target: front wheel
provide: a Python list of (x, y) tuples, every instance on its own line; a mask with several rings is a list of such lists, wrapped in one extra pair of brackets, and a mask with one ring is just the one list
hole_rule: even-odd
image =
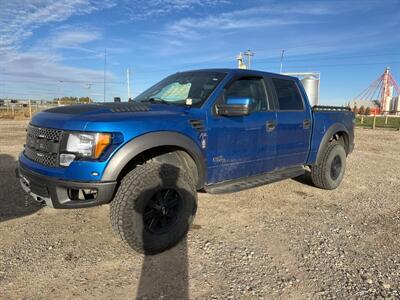
[(344, 176), (346, 164), (346, 153), (344, 147), (340, 144), (335, 142), (328, 145), (324, 152), (321, 160), (318, 164), (311, 167), (311, 175), (312, 181), (314, 185), (320, 188), (330, 190), (337, 188), (340, 184)]
[(177, 244), (187, 233), (195, 215), (197, 207), (197, 194), (195, 184), (187, 171), (170, 164), (151, 161), (134, 169), (123, 178), (115, 197), (111, 204), (110, 216), (113, 229), (130, 247), (140, 253), (153, 254), (161, 252)]

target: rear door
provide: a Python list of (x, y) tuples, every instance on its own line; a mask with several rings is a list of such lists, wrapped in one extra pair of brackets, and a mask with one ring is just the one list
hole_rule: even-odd
[(270, 82), (275, 92), (275, 101), (277, 108), (276, 118), (277, 123), (276, 132), (276, 148), (277, 153), (276, 168), (282, 168), (301, 165), (306, 163), (309, 151), (309, 146), (311, 134), (311, 113), (307, 106), (298, 86), (296, 80), (277, 78), (271, 78)]
[(222, 116), (218, 115), (214, 112), (208, 119), (208, 146), (207, 150), (208, 172), (208, 184), (249, 176), (271, 171), (275, 168), (274, 164), (276, 151), (275, 144), (276, 137), (274, 127), (276, 122), (272, 96), (271, 92), (267, 92), (265, 83), (262, 77), (251, 77), (247, 76), (234, 79), (226, 85), (224, 91), (215, 104), (224, 102), (229, 97), (240, 97), (251, 98), (255, 103), (253, 112), (246, 116)]

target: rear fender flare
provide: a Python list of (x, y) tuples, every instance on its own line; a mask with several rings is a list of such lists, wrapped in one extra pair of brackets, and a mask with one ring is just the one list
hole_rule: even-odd
[[(345, 132), (349, 137), (349, 135), (348, 131), (344, 125), (339, 123), (335, 123), (326, 131), (321, 141), (317, 154), (316, 162), (317, 166), (321, 161), (323, 156), (324, 151), (327, 147), (331, 138), (337, 133), (340, 132)], [(349, 149), (345, 149), (347, 154), (348, 150)]]

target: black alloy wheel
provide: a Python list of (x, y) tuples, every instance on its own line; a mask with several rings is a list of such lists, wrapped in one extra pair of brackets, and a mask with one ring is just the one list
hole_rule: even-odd
[(176, 245), (185, 237), (193, 221), (197, 208), (197, 197), (196, 184), (188, 170), (183, 167), (161, 162), (151, 161), (138, 166), (124, 176), (114, 198), (111, 203), (110, 216), (112, 224), (114, 230), (129, 247), (138, 252), (151, 255), (162, 252)]
[(161, 234), (169, 231), (170, 228), (177, 222), (182, 206), (182, 198), (176, 190), (172, 189), (164, 189), (156, 192), (149, 200), (146, 205), (144, 209), (143, 218), (145, 229), (149, 231), (154, 234)]
[(338, 155), (336, 155), (333, 160), (331, 166), (330, 174), (332, 179), (335, 180), (338, 178), (341, 173), (342, 166), (342, 162), (340, 156)]

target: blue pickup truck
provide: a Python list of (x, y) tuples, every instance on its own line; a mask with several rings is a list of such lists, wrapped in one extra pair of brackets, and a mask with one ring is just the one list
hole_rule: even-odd
[(302, 84), (297, 78), (259, 71), (234, 69), (209, 69), (180, 72), (169, 76), (142, 93), (131, 102), (86, 104), (52, 108), (35, 115), (27, 128), (26, 144), (19, 158), (19, 165), (16, 172), (23, 189), (36, 200), (55, 208), (79, 208), (111, 203), (110, 216), (113, 229), (132, 249), (144, 253), (158, 253), (173, 246), (186, 235), (197, 210), (197, 190), (213, 193), (228, 193), (288, 178), (298, 177), (308, 171), (315, 186), (325, 189), (336, 189), (344, 177), (347, 155), (352, 152), (354, 145), (354, 115), (349, 109), (341, 107), (310, 106)]

